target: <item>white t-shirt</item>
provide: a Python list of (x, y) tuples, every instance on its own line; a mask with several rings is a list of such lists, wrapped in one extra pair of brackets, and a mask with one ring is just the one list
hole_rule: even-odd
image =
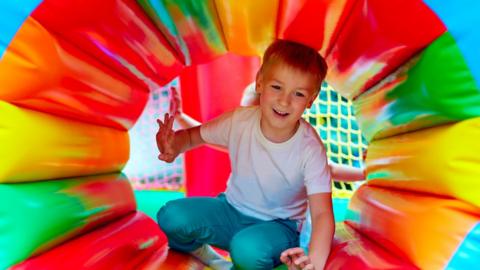
[(228, 202), (244, 214), (264, 220), (280, 219), (304, 220), (307, 208), (307, 195), (326, 192), (331, 192), (331, 179), (325, 149), (321, 140), (312, 126), (302, 119), (296, 132), (288, 141), (281, 143), (273, 143), (266, 138), (261, 131), (260, 126), (261, 109), (257, 106), (250, 107), (240, 107), (233, 111), (224, 114), (202, 125), (200, 130), (202, 138), (208, 143), (228, 147), (232, 171), (229, 178), (225, 194)]

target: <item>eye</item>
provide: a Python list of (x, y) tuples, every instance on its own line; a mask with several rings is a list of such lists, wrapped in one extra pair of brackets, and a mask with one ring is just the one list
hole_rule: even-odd
[(271, 85), (271, 89), (272, 88), (276, 90), (280, 90), (282, 88), (278, 85)]
[(295, 96), (300, 97), (305, 97), (305, 95), (301, 92), (295, 92)]

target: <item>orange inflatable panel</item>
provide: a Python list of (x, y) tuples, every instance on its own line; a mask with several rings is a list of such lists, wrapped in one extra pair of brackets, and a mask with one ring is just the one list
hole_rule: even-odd
[(345, 223), (337, 223), (336, 226), (335, 236), (331, 252), (325, 268), (327, 270), (381, 270), (385, 269), (398, 270), (410, 270), (419, 269), (406, 261), (397, 258), (392, 254), (356, 231), (351, 227)]
[(480, 214), (477, 208), (470, 204), (451, 198), (430, 195), (423, 193), (414, 193), (387, 189), (363, 185), (355, 192), (349, 207), (357, 216), (351, 223), (354, 227), (369, 238), (374, 240), (383, 247), (402, 259), (410, 261), (421, 269), (446, 269), (450, 261), (474, 227), (480, 222)]
[(229, 52), (245, 55), (261, 56), (266, 48), (271, 43), (275, 36), (278, 6), (281, 1), (270, 0), (268, 1), (246, 0), (241, 1), (219, 0), (215, 0), (216, 6)]

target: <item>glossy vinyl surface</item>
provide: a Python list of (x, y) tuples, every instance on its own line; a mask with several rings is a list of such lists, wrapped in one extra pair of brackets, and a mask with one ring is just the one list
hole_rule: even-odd
[[(456, 199), (443, 196), (433, 196), (428, 194), (408, 192), (363, 185), (355, 193), (349, 206), (351, 210), (359, 216), (350, 223), (363, 234), (379, 243), (381, 246), (402, 259), (410, 261), (420, 269), (445, 269), (452, 258), (457, 252), (459, 247), (472, 231), (480, 223), (480, 215), (477, 208), (472, 205)], [(470, 249), (470, 253), (460, 257), (464, 263), (478, 262), (480, 255), (480, 249)]]
[(281, 2), (278, 17), (278, 24), (277, 34), (278, 38), (292, 40), (306, 44), (318, 50), (324, 57), (328, 54), (334, 44), (339, 32), (351, 13), (356, 0), (338, 0), (334, 1), (326, 0), (285, 0)]
[[(180, 77), (180, 84), (182, 88), (183, 107), (185, 113), (202, 122), (210, 120), (224, 112), (235, 109), (240, 102), (244, 89), (253, 81), (260, 64), (258, 57), (248, 57), (228, 54), (207, 64), (186, 68)], [(215, 196), (224, 191), (226, 186), (226, 182), (230, 173), (230, 162), (227, 154), (208, 147), (201, 147), (185, 153), (185, 171), (187, 178), (192, 180), (186, 180), (186, 187), (188, 196)], [(195, 179), (202, 179), (202, 181), (195, 181)], [(224, 75), (231, 74), (231, 76)]]
[(353, 269), (358, 270), (388, 269), (409, 270), (418, 269), (413, 265), (396, 257), (368, 238), (356, 231), (346, 223), (342, 222), (343, 223), (336, 223), (335, 230), (335, 235), (331, 252), (328, 260), (325, 269), (330, 270), (349, 270)]
[[(186, 0), (182, 1), (170, 0), (160, 0), (159, 2), (151, 0), (143, 0), (143, 6), (151, 7), (148, 13), (155, 22), (164, 24), (163, 30), (167, 32), (167, 37), (177, 39), (170, 42), (176, 47), (185, 48), (183, 51), (186, 64), (189, 65), (193, 63), (198, 64), (204, 63), (224, 54), (227, 52), (225, 41), (216, 8), (214, 0)], [(151, 12), (153, 8), (156, 12)]]
[(480, 181), (478, 181), (480, 173), (480, 155), (480, 145), (477, 140), (480, 136), (480, 118), (474, 118), (453, 124), (436, 127), (372, 142), (369, 146), (366, 160), (367, 178), (369, 184), (379, 186), (425, 193), (436, 194), (442, 196), (454, 197), (480, 207), (480, 197), (477, 193), (480, 189)]
[(44, 269), (61, 270), (68, 269), (73, 270), (80, 269), (87, 270), (136, 269), (157, 250), (166, 244), (166, 238), (154, 221), (141, 212), (136, 212), (108, 224), (96, 230), (81, 236), (38, 256), (34, 257), (11, 268), (12, 270), (29, 269)]
[(129, 153), (129, 140), (127, 132), (100, 126), (96, 126), (27, 109), (17, 107), (4, 101), (0, 101), (0, 117), (1, 121), (0, 134), (0, 141), (2, 145), (0, 149), (0, 183), (6, 183), (44, 180), (120, 171), (128, 159)]
[(449, 32), (446, 32), (419, 55), (390, 75), (380, 83), (355, 99), (354, 106), (358, 121), (365, 136), (369, 140), (392, 136), (402, 133), (462, 120), (480, 116), (480, 88), (476, 82), (457, 44)]
[(4, 269), (27, 258), (48, 250), (76, 236), (135, 210), (136, 206), (134, 195), (128, 180), (122, 174), (108, 174), (87, 177), (27, 183), (7, 184), (0, 184), (0, 196), (4, 202), (0, 206), (0, 222), (2, 229), (0, 236), (0, 268)]
[(20, 28), (24, 21), (29, 15), (31, 11), (37, 7), (41, 2), (41, 0), (24, 0), (21, 5), (14, 1), (0, 1), (0, 23), (2, 31), (0, 35), (0, 59), (1, 59), (6, 49), (19, 28)]
[(168, 82), (176, 76), (183, 66), (182, 61), (177, 56), (168, 43), (134, 0), (78, 0), (66, 1), (44, 0), (40, 6), (30, 15), (48, 30), (78, 47), (114, 70), (131, 80), (134, 84), (139, 85), (148, 90), (155, 88)]
[[(360, 94), (372, 88), (362, 113), (372, 138), (384, 130), (386, 136), (415, 131), (383, 140), (374, 140), (369, 149), (367, 160), (369, 184), (360, 188), (352, 204), (353, 226), (381, 245), (383, 253), (362, 239), (342, 242), (334, 250), (337, 262), (360, 268), (395, 268), (399, 266), (390, 254), (426, 269), (451, 268), (471, 269), (478, 265), (479, 225), (478, 172), (478, 120), (466, 120), (456, 124), (427, 129), (423, 128), (478, 116), (474, 91), (478, 91), (478, 31), (472, 31), (477, 24), (477, 3), (472, 0), (457, 2), (406, 0), (298, 0), (243, 2), (223, 0), (137, 0), (74, 1), (45, 0), (21, 27), (23, 20), (38, 2), (27, 0), (18, 5), (15, 0), (6, 0), (0, 7), (0, 36), (0, 54), (8, 52), (8, 62), (0, 61), (1, 76), (0, 127), (0, 182), (34, 181), (119, 171), (128, 158), (128, 134), (124, 131), (132, 125), (144, 104), (145, 93), (167, 82), (181, 72), (184, 65), (200, 65), (182, 73), (182, 90), (185, 111), (203, 122), (238, 104), (242, 89), (253, 80), (259, 59), (245, 62), (228, 59), (212, 68), (209, 62), (231, 51), (238, 53), (257, 54), (264, 48), (275, 26), (277, 37), (295, 40), (319, 49), (330, 65), (328, 81), (346, 97), (361, 99)], [(163, 260), (166, 240), (153, 221), (137, 213), (116, 221), (46, 252), (21, 264), (18, 269), (137, 269), (148, 261), (154, 267), (163, 264), (174, 269), (201, 267), (194, 260), (173, 254), (174, 260)], [(224, 189), (229, 170), (228, 158), (223, 154), (200, 149), (186, 155), (189, 195), (214, 195)], [(93, 217), (100, 211), (90, 199), (97, 195), (96, 189), (75, 189), (80, 198), (73, 208), (91, 207)], [(92, 220), (83, 215), (79, 227), (45, 221), (38, 224), (76, 230)], [(16, 40), (35, 26), (42, 37), (29, 39), (21, 45)], [(38, 191), (46, 197), (31, 207), (57, 199), (54, 191), (48, 196)], [(19, 14), (14, 21), (2, 16), (5, 9), (8, 15)], [(38, 236), (44, 240), (52, 235), (46, 233)], [(34, 220), (18, 226), (36, 225)], [(402, 70), (388, 78), (400, 65)], [(337, 240), (345, 235), (337, 231)], [(65, 202), (76, 200), (69, 195)], [(423, 52), (419, 59), (410, 59)]]
[(264, 0), (264, 1), (250, 0), (238, 1), (234, 0), (215, 0), (217, 10), (226, 42), (227, 46), (229, 52), (245, 55), (261, 56), (266, 48), (273, 40), (275, 36), (277, 13), (279, 7), (280, 1), (274, 0)]
[(355, 4), (326, 58), (329, 68), (326, 80), (331, 84), (333, 88), (347, 98), (353, 98), (374, 85), (445, 32), (446, 28), (433, 11), (420, 1), (416, 0), (393, 0), (389, 1), (377, 0), (357, 0)]
[(477, 83), (477, 86), (480, 86), (480, 55), (478, 52), (478, 44), (480, 44), (480, 33), (478, 30), (478, 25), (480, 25), (480, 16), (478, 16), (478, 10), (480, 10), (480, 2), (475, 0), (449, 1), (447, 2), (439, 0), (423, 0), (438, 16), (442, 20), (457, 43), (460, 50), (469, 68)]
[(167, 244), (166, 244), (160, 248), (151, 256), (136, 269), (147, 270), (169, 269), (182, 270), (206, 270), (211, 268), (206, 266), (198, 260), (190, 255), (169, 249)]
[(126, 79), (64, 40), (57, 38), (53, 35), (34, 19), (29, 16), (19, 30), (0, 62), (0, 99), (25, 107), (52, 114), (95, 124), (112, 127), (122, 130), (127, 130), (132, 126), (140, 115), (148, 99), (148, 92), (137, 85), (133, 84)]

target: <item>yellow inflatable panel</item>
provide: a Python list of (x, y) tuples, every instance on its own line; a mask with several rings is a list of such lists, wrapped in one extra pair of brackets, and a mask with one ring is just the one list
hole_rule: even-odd
[(262, 1), (250, 0), (239, 1), (235, 0), (215, 0), (216, 5), (222, 26), (223, 31), (229, 51), (243, 55), (256, 55), (260, 56), (275, 37), (276, 20), (279, 1), (273, 0)]
[(129, 138), (127, 132), (70, 120), (31, 110), (18, 107), (0, 100), (0, 183), (34, 181), (49, 179), (88, 175), (93, 174), (118, 171), (124, 166), (129, 156)]
[(480, 118), (475, 118), (452, 124), (435, 127), (372, 142), (369, 146), (366, 162), (369, 184), (378, 186), (391, 187), (437, 194), (459, 198), (480, 207), (480, 197), (479, 193), (480, 187), (480, 145), (479, 141), (480, 135)]

